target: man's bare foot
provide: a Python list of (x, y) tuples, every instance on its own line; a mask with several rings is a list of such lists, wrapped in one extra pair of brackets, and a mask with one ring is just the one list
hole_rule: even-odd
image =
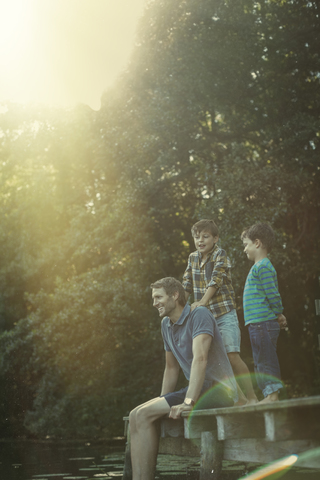
[(279, 399), (278, 396), (278, 392), (273, 392), (272, 394), (268, 395), (263, 400), (258, 403), (261, 404), (270, 403), (276, 401), (280, 400)]

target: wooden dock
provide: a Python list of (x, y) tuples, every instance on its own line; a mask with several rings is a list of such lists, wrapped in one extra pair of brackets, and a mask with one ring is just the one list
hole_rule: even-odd
[[(228, 460), (260, 464), (265, 464), (293, 454), (299, 455), (303, 452), (320, 447), (320, 396), (286, 400), (267, 404), (259, 404), (243, 407), (235, 407), (201, 410), (195, 410), (190, 414), (184, 413), (182, 419), (174, 420), (164, 417), (161, 421), (161, 435), (159, 453), (200, 457), (200, 480), (218, 480), (221, 474), (223, 460)], [(125, 434), (127, 439), (123, 480), (131, 480), (132, 476), (130, 452), (130, 434), (128, 426), (128, 417), (125, 417)], [(319, 459), (311, 459), (303, 466), (307, 468), (319, 468)]]

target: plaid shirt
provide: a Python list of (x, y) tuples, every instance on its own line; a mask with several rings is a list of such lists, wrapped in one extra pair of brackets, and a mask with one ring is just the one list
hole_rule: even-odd
[(184, 274), (182, 284), (186, 292), (194, 294), (194, 301), (197, 302), (201, 300), (205, 293), (208, 287), (215, 287), (217, 290), (213, 296), (206, 305), (216, 318), (236, 308), (235, 296), (231, 280), (231, 263), (224, 250), (215, 245), (212, 251), (208, 255), (204, 263), (201, 266), (201, 255), (198, 251), (194, 252), (189, 256), (187, 268)]

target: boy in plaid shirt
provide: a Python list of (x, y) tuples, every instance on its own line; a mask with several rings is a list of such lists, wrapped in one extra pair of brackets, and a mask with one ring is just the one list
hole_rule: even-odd
[(240, 382), (246, 393), (249, 405), (258, 401), (253, 389), (248, 368), (240, 356), (240, 349), (241, 335), (236, 310), (235, 296), (231, 280), (231, 264), (226, 252), (217, 245), (219, 238), (219, 232), (215, 223), (211, 220), (204, 219), (194, 224), (191, 230), (194, 239), (196, 251), (189, 256), (187, 268), (184, 274), (182, 283), (186, 293), (186, 300), (193, 292), (194, 302), (191, 306), (191, 310), (200, 306), (206, 306), (211, 312), (215, 318), (230, 362), (235, 376), (240, 378)]

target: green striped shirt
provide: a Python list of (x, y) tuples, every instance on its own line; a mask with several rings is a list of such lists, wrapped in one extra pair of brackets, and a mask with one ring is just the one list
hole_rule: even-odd
[(278, 289), (277, 274), (272, 264), (268, 258), (264, 258), (253, 265), (248, 275), (244, 288), (243, 301), (245, 325), (264, 321), (275, 320), (277, 319), (278, 315), (282, 313), (283, 309), (281, 298)]

